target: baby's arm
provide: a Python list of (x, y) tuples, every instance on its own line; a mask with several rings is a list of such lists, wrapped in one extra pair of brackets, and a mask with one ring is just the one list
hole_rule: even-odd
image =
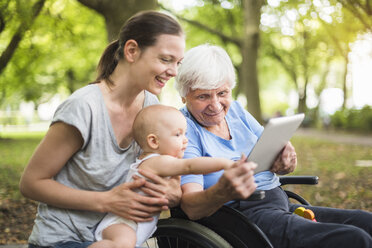
[(206, 174), (224, 169), (230, 168), (234, 163), (234, 161), (227, 159), (223, 158), (201, 157), (186, 159), (179, 159), (171, 156), (165, 155), (162, 155), (150, 158), (141, 163), (140, 169), (149, 170), (155, 174), (164, 177), (169, 176), (173, 176), (189, 174)]

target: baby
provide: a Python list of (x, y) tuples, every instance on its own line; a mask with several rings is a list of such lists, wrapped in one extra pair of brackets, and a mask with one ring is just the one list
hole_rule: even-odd
[[(188, 174), (206, 174), (231, 167), (234, 163), (234, 161), (222, 158), (201, 157), (189, 159), (182, 159), (187, 145), (188, 141), (185, 135), (187, 126), (186, 120), (182, 113), (175, 108), (169, 106), (159, 105), (152, 105), (141, 110), (136, 117), (133, 126), (133, 133), (135, 141), (139, 144), (143, 151), (135, 163), (131, 165), (126, 181), (131, 180), (133, 175), (137, 173), (137, 169), (147, 170), (161, 177), (167, 177)], [(136, 246), (140, 246), (155, 232), (157, 221), (159, 216), (154, 216), (153, 221), (136, 223), (134, 221), (122, 218), (109, 213), (104, 218), (96, 229), (95, 235), (98, 242), (91, 245), (90, 248), (102, 248), (109, 247), (132, 248)]]

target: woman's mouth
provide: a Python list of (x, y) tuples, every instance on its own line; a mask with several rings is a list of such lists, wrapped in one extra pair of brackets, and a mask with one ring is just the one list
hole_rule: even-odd
[(160, 87), (164, 87), (167, 81), (166, 79), (163, 79), (158, 76), (155, 77), (155, 78), (157, 82)]

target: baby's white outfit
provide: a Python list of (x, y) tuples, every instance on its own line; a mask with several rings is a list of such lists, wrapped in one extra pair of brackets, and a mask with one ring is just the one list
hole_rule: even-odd
[[(152, 236), (156, 229), (156, 225), (159, 217), (159, 215), (153, 216), (153, 220), (148, 222), (141, 222), (137, 223), (134, 221), (123, 218), (115, 215), (109, 212), (102, 220), (97, 227), (95, 233), (95, 237), (97, 241), (102, 240), (102, 233), (104, 229), (111, 225), (116, 224), (122, 223), (126, 224), (132, 228), (136, 231), (137, 240), (136, 243), (136, 247), (142, 245), (146, 240)], [(138, 168), (141, 163), (146, 160), (150, 158), (155, 156), (159, 156), (159, 154), (151, 154), (146, 157), (142, 159), (136, 159), (136, 162), (132, 164), (126, 178), (125, 182), (133, 181), (133, 175), (137, 175), (143, 177), (142, 175), (138, 173)], [(143, 195), (147, 195), (143, 192), (137, 189), (137, 192)]]

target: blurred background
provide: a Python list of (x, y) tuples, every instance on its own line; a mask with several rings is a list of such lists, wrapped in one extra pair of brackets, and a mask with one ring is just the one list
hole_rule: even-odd
[[(295, 174), (320, 176), (320, 185), (292, 188), (309, 200), (312, 204), (346, 208), (358, 208), (372, 211), (372, 4), (372, 0), (195, 0), (0, 0), (0, 244), (13, 243), (25, 243), (32, 227), (37, 203), (23, 198), (18, 191), (19, 178), (31, 155), (48, 128), (50, 121), (57, 106), (75, 90), (93, 81), (96, 76), (96, 66), (101, 54), (108, 43), (116, 38), (118, 32), (125, 20), (140, 10), (155, 9), (169, 13), (180, 21), (185, 30), (187, 49), (203, 43), (215, 44), (224, 47), (233, 60), (237, 75), (237, 86), (233, 92), (234, 99), (239, 101), (263, 124), (270, 117), (304, 112), (307, 116), (301, 128), (291, 140), (297, 150), (299, 164)], [(178, 107), (183, 105), (170, 80), (160, 97), (162, 103)]]
[[(177, 17), (187, 33), (187, 48), (207, 42), (224, 47), (232, 57), (238, 77), (238, 84), (233, 95), (261, 122), (274, 115), (286, 115), (304, 111), (307, 117), (304, 125), (318, 128), (326, 127), (363, 132), (372, 132), (372, 4), (370, 0), (349, 1), (337, 0), (294, 1), (288, 0), (208, 0), (204, 1), (198, 0), (144, 0), (140, 1), (120, 0), (95, 1), (81, 0), (0, 0), (0, 132), (14, 129), (45, 130), (57, 106), (75, 90), (95, 79), (96, 65), (105, 46), (115, 38), (123, 22), (131, 15), (142, 9), (160, 9)], [(170, 82), (161, 96), (161, 102), (181, 107), (181, 101)]]

